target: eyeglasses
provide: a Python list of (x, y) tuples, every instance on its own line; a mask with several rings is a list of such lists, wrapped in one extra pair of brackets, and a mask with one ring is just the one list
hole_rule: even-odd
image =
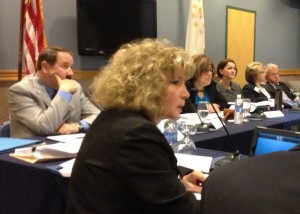
[(204, 73), (208, 74), (209, 73), (214, 74), (214, 70), (212, 69), (210, 69), (203, 72)]

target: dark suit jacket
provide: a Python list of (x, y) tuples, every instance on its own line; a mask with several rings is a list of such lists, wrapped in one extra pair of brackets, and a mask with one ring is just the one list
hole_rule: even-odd
[[(292, 93), (288, 86), (283, 82), (279, 82), (279, 85), (281, 88), (289, 98), (289, 99), (294, 100), (296, 96)], [(267, 82), (265, 86), (264, 86), (271, 96), (273, 98), (275, 98), (276, 89), (268, 82)]]
[[(205, 87), (205, 93), (209, 96), (212, 103), (216, 103), (220, 105), (220, 110), (224, 110), (223, 109), (228, 107), (227, 102), (224, 96), (218, 91), (217, 90), (216, 85), (218, 84), (214, 81), (212, 81), (211, 84)], [(197, 91), (193, 90), (191, 90), (195, 88), (194, 84), (190, 81), (187, 81), (186, 84), (187, 90), (188, 90), (190, 94), (190, 98), (188, 99), (186, 99), (185, 105), (183, 108), (182, 114), (183, 113), (195, 113), (195, 111), (191, 105), (192, 102), (196, 110), (197, 108), (197, 104), (195, 104), (196, 97)]]
[(205, 182), (202, 194), (202, 202), (201, 213), (206, 214), (241, 214), (239, 213), (248, 214), (253, 213), (257, 214), (276, 213), (299, 213), (300, 196), (300, 144), (289, 151), (272, 153), (235, 162), (229, 164), (221, 167), (213, 171)]
[(191, 192), (187, 192), (184, 186), (178, 178), (177, 162), (173, 151), (163, 135), (153, 122), (149, 121), (143, 114), (131, 111), (124, 111), (110, 110), (101, 112), (90, 128), (84, 140), (76, 159), (71, 178), (69, 188), (69, 196), (68, 213), (118, 213), (129, 214), (140, 213), (199, 213), (200, 203)]
[(248, 98), (252, 101), (250, 102), (254, 102), (267, 101), (268, 99), (263, 93), (259, 92), (258, 93), (255, 89), (256, 86), (253, 84), (251, 83), (249, 83), (245, 85), (244, 86), (242, 90), (242, 95), (244, 98)]

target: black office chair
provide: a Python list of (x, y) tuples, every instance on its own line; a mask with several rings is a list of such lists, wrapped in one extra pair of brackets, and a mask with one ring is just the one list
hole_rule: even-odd
[(0, 130), (0, 137), (10, 137), (10, 121), (5, 121), (2, 125), (1, 123)]

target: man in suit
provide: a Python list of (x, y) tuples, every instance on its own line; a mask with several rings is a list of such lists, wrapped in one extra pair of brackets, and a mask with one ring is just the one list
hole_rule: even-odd
[(210, 214), (235, 214), (240, 213), (247, 214), (253, 213), (257, 214), (274, 213), (299, 213), (300, 193), (300, 188), (299, 184), (300, 176), (300, 143), (289, 151), (276, 152), (251, 158), (228, 164), (217, 169), (212, 172), (205, 181), (202, 193), (202, 205), (201, 209), (203, 214), (209, 213)]
[(37, 136), (43, 136), (59, 134), (72, 134), (87, 131), (90, 125), (101, 111), (92, 104), (84, 94), (83, 89), (78, 82), (72, 80), (73, 72), (72, 68), (73, 64), (73, 58), (71, 53), (66, 49), (59, 47), (47, 47), (39, 56), (37, 66), (37, 72), (33, 74), (28, 75), (19, 82), (10, 87), (8, 95), (11, 132), (11, 137), (16, 137), (21, 138)]
[(275, 98), (276, 88), (276, 87), (280, 87), (282, 89), (283, 99), (284, 100), (290, 101), (295, 99), (295, 95), (293, 94), (289, 88), (285, 83), (280, 81), (280, 75), (278, 66), (274, 64), (271, 63), (266, 65), (266, 69), (267, 75), (266, 77), (267, 81), (266, 85), (264, 86), (271, 96), (273, 98)]

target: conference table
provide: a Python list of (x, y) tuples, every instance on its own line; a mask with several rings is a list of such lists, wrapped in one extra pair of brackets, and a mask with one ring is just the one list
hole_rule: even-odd
[[(65, 178), (49, 169), (60, 164), (67, 160), (63, 160), (51, 162), (31, 164), (9, 156), (9, 154), (0, 154), (0, 213), (7, 214), (50, 214), (63, 214), (66, 209), (68, 196), (67, 195), (69, 178)], [(228, 154), (225, 152), (198, 148), (194, 151), (187, 152), (190, 154), (213, 157), (214, 158)]]
[[(19, 214), (17, 213), (44, 214), (57, 214), (64, 213), (67, 205), (67, 194), (69, 178), (65, 178), (49, 169), (67, 160), (54, 161), (43, 163), (39, 163), (31, 164), (9, 156), (9, 153), (0, 154), (0, 213)], [(250, 121), (241, 125), (236, 125), (232, 123), (226, 123), (226, 126), (234, 142), (243, 154), (247, 154), (248, 147), (252, 137), (254, 126), (264, 126), (289, 129), (293, 128), (297, 128), (300, 122), (300, 114), (295, 112), (284, 112), (285, 117), (268, 119), (260, 121)], [(207, 133), (191, 136), (198, 148), (194, 151), (188, 152), (191, 154), (212, 157), (216, 159), (233, 151), (225, 131), (221, 129)]]
[(251, 120), (242, 124), (235, 124), (232, 122), (224, 122), (230, 136), (229, 137), (223, 127), (213, 131), (201, 133), (202, 134), (192, 135), (191, 137), (195, 143), (196, 147), (229, 152), (234, 152), (237, 148), (241, 154), (248, 155), (250, 150), (253, 135), (255, 127), (259, 126), (291, 130), (295, 131), (299, 131), (300, 123), (300, 112), (292, 111), (283, 111), (284, 117), (269, 118), (261, 120)]

